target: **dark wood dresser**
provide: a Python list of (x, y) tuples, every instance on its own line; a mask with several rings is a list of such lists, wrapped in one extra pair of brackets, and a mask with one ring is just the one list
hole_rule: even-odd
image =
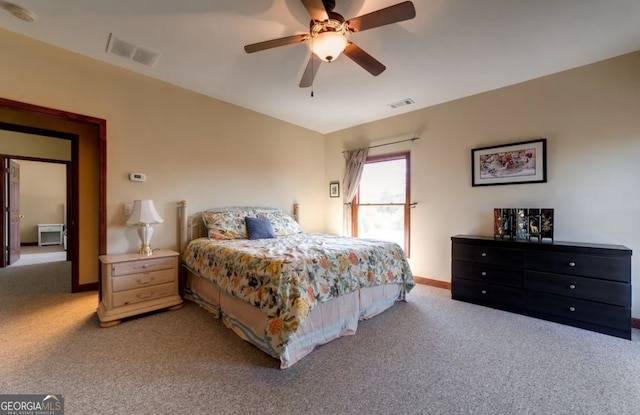
[(566, 242), (533, 242), (497, 239), (491, 237), (459, 235), (452, 237), (452, 298), (578, 327), (631, 340), (631, 250), (625, 246)]

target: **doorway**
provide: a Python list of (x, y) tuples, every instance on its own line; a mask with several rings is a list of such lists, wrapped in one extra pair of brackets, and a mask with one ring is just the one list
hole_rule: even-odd
[[(77, 161), (78, 135), (64, 132), (26, 126), (18, 124), (0, 122), (2, 150), (12, 154), (0, 154), (0, 162), (5, 173), (0, 188), (0, 204), (3, 214), (0, 224), (0, 267), (22, 264), (33, 261), (33, 256), (21, 262), (21, 247), (24, 236), (38, 246), (49, 245), (51, 236), (56, 236), (61, 246), (64, 241), (64, 236), (70, 233), (70, 223), (79, 223), (77, 209), (74, 209), (74, 190), (78, 188), (78, 177), (73, 175), (73, 166)], [(73, 251), (78, 242), (68, 238), (67, 251), (61, 251), (65, 259), (72, 261), (68, 286), (73, 287), (78, 274), (78, 266), (73, 261)], [(25, 186), (31, 188), (30, 196), (26, 200), (22, 200)], [(49, 154), (51, 159), (30, 156), (30, 154)], [(38, 171), (36, 166), (42, 167), (48, 164), (51, 168)], [(27, 166), (32, 167), (34, 171), (29, 176)], [(48, 253), (47, 258), (61, 254)], [(58, 194), (51, 198), (51, 191)], [(50, 238), (42, 241), (42, 235)], [(37, 191), (33, 193), (33, 187), (37, 187)], [(22, 232), (32, 230), (31, 234)]]
[[(67, 195), (67, 245), (72, 267), (71, 278), (72, 292), (97, 290), (99, 286), (100, 271), (98, 256), (106, 253), (106, 120), (83, 115), (0, 98), (0, 131), (11, 124), (35, 134), (42, 134), (46, 136), (70, 140), (72, 144), (72, 157), (68, 165), (67, 179), (69, 191)], [(6, 235), (3, 229), (0, 235)]]
[[(11, 157), (4, 155), (6, 162), (15, 166), (9, 174), (18, 173), (17, 186), (11, 186), (16, 190), (8, 192), (9, 218), (17, 216), (17, 224), (8, 225), (8, 257), (7, 266), (14, 267), (72, 260), (66, 239), (68, 228), (67, 219), (69, 215), (68, 209), (71, 189), (67, 186), (70, 182), (67, 177), (69, 161), (27, 159), (23, 157)], [(67, 285), (71, 288), (71, 274)], [(62, 146), (69, 144), (58, 140)], [(70, 145), (67, 152), (70, 159)], [(19, 140), (22, 136), (13, 138)], [(11, 197), (14, 192), (18, 194)]]

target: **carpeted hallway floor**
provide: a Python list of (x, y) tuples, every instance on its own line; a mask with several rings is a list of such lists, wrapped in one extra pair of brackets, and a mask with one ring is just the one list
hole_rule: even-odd
[(10, 266), (13, 267), (29, 265), (62, 261), (66, 261), (67, 257), (67, 253), (62, 245), (48, 245), (44, 246), (21, 246), (20, 253), (20, 259)]

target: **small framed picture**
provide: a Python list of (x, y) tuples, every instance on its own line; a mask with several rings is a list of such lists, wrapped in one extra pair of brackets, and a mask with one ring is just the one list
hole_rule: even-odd
[(340, 191), (339, 182), (331, 182), (330, 185), (330, 197), (332, 198), (336, 198), (340, 197)]

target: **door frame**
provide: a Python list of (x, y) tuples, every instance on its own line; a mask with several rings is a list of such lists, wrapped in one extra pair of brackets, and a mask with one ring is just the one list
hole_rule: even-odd
[[(106, 138), (106, 120), (75, 113), (2, 98), (0, 98), (0, 107), (36, 116), (52, 117), (74, 123), (89, 125), (97, 128), (98, 153), (98, 255), (106, 254)], [(68, 243), (73, 244), (71, 249), (72, 271), (72, 292), (99, 290), (101, 277), (99, 265), (96, 266), (96, 275), (98, 275), (98, 282), (79, 285), (79, 229), (81, 225), (79, 218), (79, 141), (83, 138), (69, 132), (46, 130), (23, 125), (19, 127), (63, 134), (75, 136), (72, 140), (72, 161), (67, 171), (67, 187), (71, 186), (71, 199), (68, 204), (72, 211), (68, 218), (75, 218), (67, 237)], [(68, 201), (70, 196), (68, 191), (67, 197)]]

